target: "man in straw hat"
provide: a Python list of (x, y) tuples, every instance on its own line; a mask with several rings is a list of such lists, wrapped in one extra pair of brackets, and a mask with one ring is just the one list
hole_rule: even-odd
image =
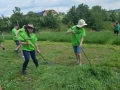
[(81, 19), (79, 20), (77, 25), (71, 27), (66, 33), (67, 34), (72, 33), (72, 40), (71, 40), (73, 48), (77, 61), (78, 64), (81, 65), (81, 49), (84, 38), (85, 34), (85, 29), (83, 28), (86, 24), (87, 25), (83, 19)]

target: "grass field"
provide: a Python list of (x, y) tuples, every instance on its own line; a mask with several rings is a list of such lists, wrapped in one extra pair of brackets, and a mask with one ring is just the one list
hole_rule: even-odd
[(108, 44), (93, 44), (91, 43), (83, 44), (83, 47), (84, 51), (91, 62), (92, 63), (92, 67), (91, 68), (89, 64), (83, 53), (82, 54), (82, 66), (77, 65), (76, 62), (72, 47), (70, 42), (55, 42), (47, 40), (48, 41), (38, 41), (38, 44), (41, 51), (41, 53), (47, 61), (52, 63), (54, 65), (50, 65), (46, 64), (39, 54), (37, 54), (37, 58), (39, 62), (39, 67), (36, 68), (31, 59), (30, 61), (27, 68), (27, 75), (22, 75), (21, 72), (22, 65), (24, 61), (24, 59), (20, 57), (20, 53), (16, 53), (13, 51), (15, 47), (14, 41), (10, 40), (4, 40), (6, 41), (2, 43), (5, 47), (7, 49), (3, 52), (1, 48), (0, 51), (0, 85), (2, 86), (3, 90), (119, 90), (120, 88), (120, 59), (119, 54), (120, 56), (120, 46)]

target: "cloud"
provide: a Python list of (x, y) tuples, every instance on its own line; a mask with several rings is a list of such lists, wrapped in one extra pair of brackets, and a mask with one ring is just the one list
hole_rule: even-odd
[(57, 11), (58, 12), (67, 12), (71, 7), (75, 5), (76, 7), (80, 4), (82, 3), (89, 6), (89, 8), (93, 8), (91, 7), (98, 5), (102, 7), (103, 8), (108, 9), (106, 10), (113, 9), (119, 9), (119, 6), (120, 0), (23, 0), (25, 1), (21, 0), (0, 0), (0, 12), (1, 16), (3, 14), (5, 16), (9, 16), (14, 13), (11, 11), (14, 10), (15, 7), (20, 7), (21, 11), (24, 14), (28, 13), (29, 11), (38, 12), (42, 11), (46, 9), (53, 9)]

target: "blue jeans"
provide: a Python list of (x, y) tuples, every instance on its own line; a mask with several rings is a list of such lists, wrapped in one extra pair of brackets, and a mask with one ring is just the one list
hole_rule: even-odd
[(38, 64), (38, 62), (35, 55), (35, 50), (31, 51), (22, 50), (23, 52), (23, 53), (25, 60), (23, 64), (23, 71), (27, 69), (26, 68), (30, 59), (30, 54), (33, 61), (37, 68)]

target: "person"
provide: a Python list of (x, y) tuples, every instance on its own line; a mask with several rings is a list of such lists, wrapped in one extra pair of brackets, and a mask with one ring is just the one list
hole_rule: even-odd
[(114, 33), (117, 37), (119, 35), (119, 31), (120, 27), (119, 23), (116, 21), (117, 22), (113, 25), (114, 31)]
[(0, 35), (0, 47), (4, 50), (5, 50), (4, 45), (3, 47), (2, 43), (4, 40), (4, 35), (1, 30), (0, 32), (2, 36), (2, 38)]
[(0, 47), (4, 50), (6, 49), (4, 47), (1, 43), (1, 41), (0, 43)]
[(19, 42), (18, 38), (16, 36), (17, 28), (18, 30), (19, 26), (18, 24), (15, 24), (13, 29), (12, 30), (12, 35), (13, 39), (17, 46), (14, 50), (14, 51), (18, 53), (21, 46), (21, 44)]
[(0, 90), (2, 90), (1, 84), (0, 86)]
[(37, 38), (35, 34), (33, 32), (34, 28), (33, 24), (29, 24), (25, 26), (25, 32), (20, 34), (20, 36), (19, 34), (20, 38), (19, 36), (20, 44), (22, 44), (22, 50), (25, 60), (23, 64), (22, 73), (22, 74), (26, 74), (26, 70), (28, 63), (30, 59), (29, 55), (31, 55), (31, 57), (33, 61), (37, 68), (38, 64), (38, 62), (36, 58), (35, 51), (36, 50), (39, 54), (40, 52), (40, 51), (37, 44)]
[(78, 22), (78, 24), (71, 27), (66, 33), (67, 34), (73, 33), (72, 34), (72, 40), (71, 40), (73, 48), (77, 61), (78, 64), (81, 65), (81, 49), (84, 38), (84, 37), (86, 34), (85, 33), (85, 29), (83, 28), (86, 24), (87, 25), (83, 19), (80, 19)]
[(16, 39), (18, 37), (20, 33), (24, 33), (25, 31), (25, 26), (27, 25), (22, 25), (24, 26), (20, 29), (16, 31), (16, 37), (15, 35)]
[[(17, 30), (15, 36), (17, 38), (20, 36), (18, 35), (25, 32), (25, 24), (22, 28)], [(22, 50), (21, 51), (21, 57), (24, 58)]]

